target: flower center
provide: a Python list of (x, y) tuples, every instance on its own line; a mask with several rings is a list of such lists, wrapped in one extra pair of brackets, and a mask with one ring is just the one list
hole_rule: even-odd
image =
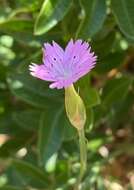
[(70, 71), (65, 70), (63, 74), (64, 79), (68, 79), (69, 78), (71, 74)]

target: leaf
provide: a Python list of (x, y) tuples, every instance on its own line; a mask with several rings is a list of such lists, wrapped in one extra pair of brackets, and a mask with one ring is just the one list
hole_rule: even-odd
[(33, 28), (33, 22), (30, 20), (19, 19), (13, 18), (14, 19), (9, 19), (2, 22), (0, 22), (0, 30), (3, 31), (7, 31), (5, 32), (10, 31), (15, 31), (13, 32), (18, 31), (22, 31), (20, 32), (25, 31), (29, 31), (31, 32)]
[(44, 174), (44, 173), (40, 168), (36, 167), (33, 165), (27, 162), (18, 160), (13, 160), (12, 163), (13, 166), (21, 173), (26, 176), (30, 177), (32, 179), (42, 183), (42, 184), (46, 185), (47, 182), (48, 184), (48, 179)]
[(82, 91), (84, 100), (85, 102), (85, 106), (86, 104), (87, 108), (96, 106), (96, 105), (100, 104), (100, 98), (97, 90), (96, 89), (89, 86), (90, 87), (86, 86), (88, 87), (83, 90), (85, 91)]
[[(115, 41), (116, 33), (113, 31), (112, 31), (109, 33), (103, 38), (100, 39), (94, 38), (92, 42), (91, 41), (91, 46), (93, 49), (95, 53), (98, 57), (98, 58), (97, 62), (101, 57), (103, 57), (109, 54), (109, 53), (113, 47)], [(96, 67), (98, 65), (97, 63)], [(98, 37), (98, 34), (97, 35)]]
[(77, 83), (77, 88), (80, 94), (80, 95), (82, 98), (85, 104), (86, 108), (90, 108), (95, 106), (99, 104), (100, 104), (100, 98), (99, 94), (95, 88), (91, 87), (89, 78), (89, 74), (86, 75), (86, 76), (80, 79)]
[(5, 113), (0, 115), (0, 133), (3, 134), (7, 134), (11, 136), (21, 135), (20, 134), (22, 133), (22, 129), (21, 131), (13, 120), (12, 115), (12, 113), (10, 112), (5, 112)]
[(89, 132), (93, 129), (94, 121), (94, 114), (93, 109), (89, 108), (88, 107), (86, 114), (87, 112), (87, 119), (85, 127), (87, 132)]
[(64, 124), (64, 130), (63, 141), (69, 141), (77, 137), (77, 130), (72, 126), (67, 117), (65, 111), (63, 114), (63, 120), (64, 118), (63, 124), (64, 122), (63, 126)]
[[(39, 155), (40, 163), (41, 165), (45, 165), (46, 163), (53, 154), (57, 152), (61, 145), (63, 140), (66, 140), (72, 138), (72, 135), (74, 135), (74, 131), (69, 131), (67, 133), (67, 128), (70, 127), (70, 128), (72, 127), (68, 121), (65, 114), (63, 107), (59, 107), (59, 108), (51, 110), (46, 110), (44, 114), (42, 114), (42, 118), (40, 124), (39, 137), (38, 143)], [(67, 135), (66, 137), (65, 139), (65, 135)], [(70, 130), (69, 128), (68, 130)], [(69, 133), (71, 132), (71, 134)]]
[(130, 78), (124, 77), (120, 77), (122, 78), (113, 79), (107, 82), (103, 90), (102, 97), (102, 99), (103, 103), (102, 101), (103, 106), (108, 108), (113, 104), (114, 104), (119, 101), (120, 101), (124, 98), (125, 98), (127, 94), (132, 83), (132, 79)]
[[(117, 125), (117, 127), (125, 123), (127, 123), (131, 122), (132, 118), (130, 118), (130, 117), (132, 106), (134, 103), (133, 93), (131, 92), (132, 91), (128, 92), (127, 96), (123, 99), (124, 100), (120, 102), (112, 107), (112, 114), (110, 114), (109, 119), (108, 117), (110, 125), (115, 128)], [(129, 122), (128, 120), (129, 117)]]
[(83, 14), (83, 17), (77, 32), (76, 36), (86, 39), (88, 39), (95, 35), (101, 28), (103, 24), (106, 17), (106, 1), (104, 0), (92, 0), (88, 1), (86, 0), (82, 0), (80, 1), (81, 5)]
[(48, 31), (56, 25), (59, 21), (63, 19), (63, 18), (69, 10), (71, 6), (72, 2), (71, 0), (44, 0), (44, 2), (42, 6), (39, 14), (36, 19), (34, 29), (34, 34), (36, 35), (40, 35), (47, 32)]
[(40, 164), (44, 165), (48, 160), (59, 148), (62, 142), (62, 137), (64, 128), (61, 126), (60, 121), (62, 110), (61, 108), (57, 110), (46, 111), (45, 114), (42, 114), (42, 119), (40, 123), (39, 138), (38, 144), (40, 160)]
[(126, 36), (127, 37), (133, 40), (134, 40), (134, 0), (112, 0), (111, 3), (111, 7), (115, 16), (115, 18), (121, 30)]
[(0, 157), (4, 158), (7, 157), (12, 157), (13, 153), (14, 154), (19, 150), (24, 147), (25, 144), (26, 146), (26, 142), (27, 142), (29, 138), (26, 136), (25, 138), (25, 134), (22, 134), (22, 136), (18, 138), (16, 138), (10, 139), (3, 144), (0, 148)]
[(4, 185), (6, 186), (0, 187), (0, 190), (27, 190), (25, 188), (21, 188), (12, 186)]
[(104, 74), (108, 72), (113, 69), (118, 69), (123, 63), (124, 58), (125, 56), (125, 52), (115, 52), (111, 53), (100, 60), (99, 63), (97, 63), (95, 71), (96, 71), (100, 74)]
[(22, 111), (14, 112), (12, 115), (13, 119), (16, 123), (17, 124), (21, 127), (28, 130), (37, 130), (39, 126), (40, 118), (41, 115), (41, 111), (35, 110), (25, 110), (27, 111)]
[(13, 74), (15, 75), (10, 75), (8, 78), (8, 83), (12, 93), (17, 97), (26, 102), (37, 107), (43, 108), (50, 107), (55, 107), (60, 105), (63, 101), (63, 95), (62, 90), (51, 90), (48, 86), (48, 84), (44, 81), (43, 81), (36, 79), (28, 74)]

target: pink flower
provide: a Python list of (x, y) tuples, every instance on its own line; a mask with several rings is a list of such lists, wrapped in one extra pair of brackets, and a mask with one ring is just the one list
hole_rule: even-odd
[(44, 43), (43, 56), (43, 64), (39, 65), (35, 64), (31, 64), (29, 67), (30, 72), (31, 70), (31, 75), (40, 79), (43, 80), (52, 82), (49, 87), (52, 88), (58, 88), (56, 89), (66, 88), (75, 82), (90, 71), (95, 65), (96, 63), (96, 57), (92, 51), (91, 53), (91, 48), (87, 42), (83, 42), (82, 40), (75, 40), (77, 41), (70, 40), (65, 49), (64, 51), (57, 43), (53, 41), (52, 45), (48, 43)]

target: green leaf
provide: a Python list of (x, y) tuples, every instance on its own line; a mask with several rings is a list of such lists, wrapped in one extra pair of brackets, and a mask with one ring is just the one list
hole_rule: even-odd
[(63, 95), (62, 90), (52, 90), (48, 87), (48, 83), (47, 83), (44, 81), (36, 79), (28, 74), (13, 74), (15, 75), (10, 75), (8, 78), (8, 83), (12, 93), (17, 97), (26, 102), (37, 107), (43, 108), (48, 107), (55, 107), (60, 105), (63, 101)]
[(35, 23), (34, 32), (36, 35), (40, 35), (47, 32), (48, 31), (56, 25), (59, 21), (63, 19), (63, 18), (69, 10), (71, 6), (72, 2), (71, 0), (45, 0), (42, 6), (39, 14), (37, 18), (36, 19)]
[(18, 138), (9, 139), (9, 140), (5, 142), (1, 147), (0, 145), (0, 157), (4, 158), (7, 157), (12, 157), (13, 155), (14, 154), (19, 150), (24, 147), (25, 144), (26, 146), (26, 142), (27, 142), (29, 138), (26, 136), (24, 135), (26, 134), (22, 134), (22, 136)]
[(91, 87), (89, 78), (89, 74), (86, 75), (86, 76), (80, 79), (77, 83), (77, 88), (80, 94), (80, 95), (82, 98), (85, 104), (86, 108), (90, 108), (95, 106), (99, 104), (100, 104), (100, 97), (98, 92), (95, 88)]
[(103, 24), (106, 17), (106, 1), (104, 0), (92, 0), (88, 1), (86, 0), (82, 0), (80, 1), (82, 9), (83, 17), (77, 32), (77, 36), (85, 39), (89, 39), (90, 38), (98, 32), (101, 28)]
[(94, 109), (88, 108), (86, 112), (87, 114), (87, 119), (85, 127), (87, 132), (89, 132), (93, 129), (94, 121), (94, 114), (93, 110)]
[(41, 111), (37, 110), (25, 110), (27, 111), (22, 111), (14, 112), (12, 115), (13, 119), (16, 123), (17, 124), (21, 127), (28, 130), (37, 130), (39, 128), (39, 124), (41, 115)]
[[(109, 54), (109, 53), (113, 47), (115, 40), (116, 35), (114, 31), (112, 31), (109, 33), (103, 38), (100, 39), (94, 38), (92, 42), (91, 41), (91, 45), (94, 51), (98, 57), (98, 61), (101, 57), (103, 57)], [(98, 65), (97, 63), (96, 67)], [(98, 37), (98, 34), (97, 35)]]
[(27, 162), (18, 160), (13, 160), (12, 163), (13, 166), (21, 173), (26, 176), (28, 176), (32, 179), (40, 182), (45, 185), (46, 185), (47, 182), (48, 184), (48, 178), (46, 177), (44, 173), (40, 168), (36, 167), (33, 165)]
[(77, 130), (72, 126), (67, 117), (65, 112), (63, 112), (63, 120), (64, 130), (63, 141), (68, 141), (73, 139), (77, 137)]
[(96, 105), (100, 104), (100, 98), (98, 92), (95, 88), (89, 87), (85, 88), (81, 93), (84, 95), (82, 95), (85, 102), (85, 104), (87, 108), (96, 106)]
[(103, 90), (102, 97), (103, 103), (102, 101), (103, 106), (108, 108), (113, 104), (114, 104), (119, 101), (120, 101), (124, 98), (125, 98), (127, 94), (129, 91), (129, 89), (132, 83), (132, 79), (127, 77), (120, 77), (122, 78), (113, 79), (108, 81), (105, 86)]
[[(39, 138), (38, 144), (39, 154), (40, 163), (41, 165), (45, 165), (46, 163), (53, 154), (57, 152), (61, 145), (63, 140), (67, 140), (72, 138), (73, 134), (74, 136), (75, 134), (74, 130), (70, 130), (73, 128), (68, 121), (65, 114), (63, 107), (59, 107), (59, 108), (51, 110), (46, 110), (44, 114), (42, 114), (42, 118), (40, 123)], [(66, 135), (66, 139), (65, 137)]]
[(42, 118), (40, 123), (39, 138), (38, 144), (39, 154), (40, 163), (41, 165), (45, 165), (46, 163), (53, 154), (57, 152), (57, 151), (60, 147), (62, 142), (63, 134), (64, 127), (62, 126), (60, 121), (63, 108), (59, 108), (61, 109), (53, 110), (50, 111), (48, 110), (44, 112), (46, 113), (42, 114)]
[(0, 22), (0, 30), (8, 32), (11, 31), (15, 31), (13, 32), (18, 31), (22, 31), (20, 32), (25, 31), (32, 31), (33, 29), (33, 22), (30, 20), (19, 19), (13, 18), (14, 19), (9, 19), (2, 22)]
[(124, 34), (127, 37), (133, 40), (134, 38), (134, 0), (112, 0), (111, 3), (111, 7), (115, 16), (117, 22), (121, 30)]
[(12, 186), (5, 185), (7, 186), (0, 187), (0, 190), (27, 190), (25, 188), (21, 188)]
[(11, 136), (15, 136), (20, 134), (22, 133), (22, 129), (21, 131), (19, 127), (18, 129), (18, 125), (15, 125), (17, 124), (13, 121), (12, 114), (12, 109), (11, 111), (11, 112), (7, 112), (3, 113), (5, 114), (0, 114), (0, 133), (2, 134), (6, 134)]
[(120, 66), (125, 62), (123, 62), (125, 55), (125, 53), (123, 52), (113, 52), (115, 53), (110, 53), (110, 54), (101, 59), (100, 60), (97, 64), (96, 67), (95, 71), (96, 71), (100, 74), (104, 74), (108, 72), (113, 69), (119, 68), (119, 66)]
[[(111, 126), (115, 128), (117, 125), (117, 128), (120, 124), (121, 125), (125, 123), (129, 123), (130, 122), (131, 123), (132, 118), (130, 118), (130, 117), (132, 106), (134, 103), (134, 98), (133, 98), (134, 96), (132, 92), (130, 91), (127, 95), (123, 100), (123, 101), (120, 102), (112, 107), (112, 113), (110, 114), (108, 120), (109, 118), (109, 122)], [(129, 121), (128, 120), (129, 117)]]

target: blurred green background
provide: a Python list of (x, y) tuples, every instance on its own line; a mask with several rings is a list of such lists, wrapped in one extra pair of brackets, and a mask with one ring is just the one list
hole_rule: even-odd
[(64, 108), (64, 90), (52, 90), (48, 88), (48, 83), (34, 78), (29, 75), (28, 66), (31, 62), (42, 63), (42, 47), (44, 42), (50, 42), (54, 40), (64, 48), (71, 37), (74, 39), (80, 38), (89, 42), (98, 57), (98, 61), (95, 69), (89, 74), (78, 81), (75, 85), (84, 101), (87, 109), (87, 122), (85, 128), (87, 141), (88, 155), (88, 168), (82, 183), (82, 190), (134, 190), (134, 84), (133, 80), (134, 76), (134, 0), (43, 0), (0, 0), (0, 190), (71, 190), (79, 173), (79, 149), (78, 138), (75, 130), (70, 124), (66, 116)]

